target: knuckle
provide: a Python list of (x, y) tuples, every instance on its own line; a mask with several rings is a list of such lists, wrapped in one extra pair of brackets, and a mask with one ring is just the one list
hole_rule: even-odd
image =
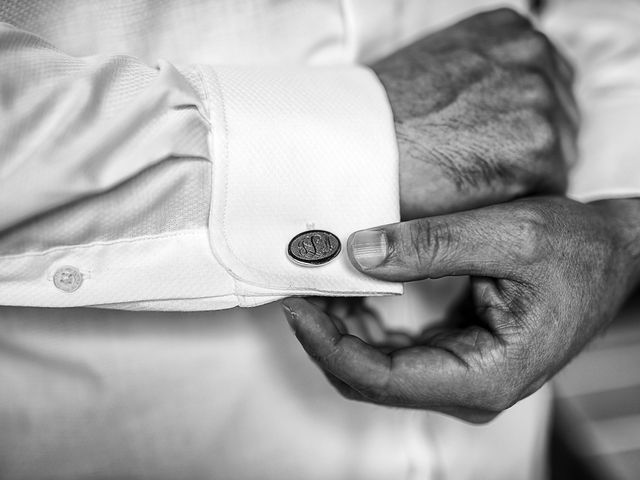
[(542, 160), (549, 158), (548, 154), (556, 150), (559, 144), (559, 131), (552, 118), (551, 114), (533, 109), (526, 109), (517, 113), (513, 119), (517, 129), (519, 130), (519, 135), (533, 156), (532, 160)]
[(467, 25), (483, 31), (489, 28), (501, 28), (505, 30), (509, 30), (515, 28), (522, 30), (531, 29), (531, 22), (527, 17), (508, 7), (502, 7), (496, 9), (484, 11), (476, 14), (460, 22), (461, 25)]
[(543, 111), (549, 111), (556, 106), (555, 94), (552, 86), (548, 79), (541, 73), (535, 72), (524, 74), (516, 84), (520, 84), (521, 93), (521, 97), (528, 101), (533, 105)]
[(549, 58), (552, 52), (552, 44), (546, 35), (540, 31), (531, 29), (531, 30), (527, 32), (525, 39), (527, 48), (529, 55), (532, 59), (544, 59)]
[(502, 7), (487, 13), (492, 16), (497, 22), (518, 26), (530, 26), (530, 22), (529, 19), (512, 8), (506, 7)]
[(545, 256), (548, 244), (549, 221), (546, 215), (538, 209), (530, 206), (519, 209), (512, 217), (511, 227), (508, 232), (511, 238), (509, 240), (512, 246), (511, 253), (515, 265), (530, 265), (536, 263)]

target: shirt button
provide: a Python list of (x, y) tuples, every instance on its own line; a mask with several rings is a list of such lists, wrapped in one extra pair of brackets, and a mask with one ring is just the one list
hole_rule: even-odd
[(83, 275), (76, 267), (70, 266), (62, 266), (56, 270), (53, 279), (54, 286), (63, 292), (72, 293), (79, 289), (83, 282)]

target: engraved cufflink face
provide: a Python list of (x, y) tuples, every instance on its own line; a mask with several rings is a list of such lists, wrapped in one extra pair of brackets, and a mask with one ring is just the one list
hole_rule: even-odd
[(289, 258), (295, 263), (304, 266), (318, 266), (326, 264), (335, 258), (339, 253), (341, 249), (341, 244), (338, 238), (330, 232), (321, 230), (309, 230), (296, 235), (289, 243), (287, 251)]

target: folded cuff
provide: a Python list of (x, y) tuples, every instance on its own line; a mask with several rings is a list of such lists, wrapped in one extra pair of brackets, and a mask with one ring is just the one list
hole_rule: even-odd
[[(198, 146), (198, 157), (176, 157), (183, 149), (169, 150), (165, 168), (189, 168), (193, 176), (206, 175), (206, 180), (194, 184), (211, 186), (211, 201), (196, 205), (184, 205), (185, 209), (209, 209), (209, 223), (203, 210), (203, 224), (119, 238), (108, 235), (84, 242), (30, 249), (12, 254), (0, 245), (0, 304), (52, 307), (92, 306), (140, 310), (214, 310), (238, 306), (255, 306), (293, 295), (366, 296), (401, 293), (403, 286), (367, 278), (352, 267), (346, 255), (346, 240), (353, 231), (399, 220), (398, 157), (392, 116), (385, 92), (372, 72), (358, 67), (269, 69), (215, 69), (207, 67), (191, 67), (176, 72), (176, 78), (186, 78), (192, 87), (199, 120), (195, 134), (188, 118), (160, 138), (170, 142), (189, 136), (187, 144)], [(307, 268), (288, 259), (287, 246), (294, 236), (311, 228), (332, 232), (342, 243), (342, 251), (328, 264)], [(147, 187), (132, 197), (118, 190), (101, 194), (101, 200), (82, 212), (107, 215), (119, 201), (125, 209), (128, 201), (144, 202), (148, 212), (154, 211), (176, 225), (162, 195)], [(53, 216), (51, 228), (70, 229), (74, 224), (58, 225)], [(172, 189), (195, 188), (177, 180)], [(23, 230), (27, 237), (39, 231)], [(151, 175), (147, 169), (139, 175)]]
[(257, 299), (274, 299), (294, 295), (373, 295), (401, 293), (401, 285), (371, 279), (352, 268), (344, 248), (333, 261), (318, 267), (301, 266), (288, 258), (287, 247), (292, 238), (303, 231), (315, 229), (326, 230), (336, 235), (345, 248), (348, 237), (354, 230), (399, 221), (398, 157), (392, 114), (384, 90), (372, 72), (358, 67), (253, 69), (249, 68), (215, 69), (206, 67), (202, 69), (211, 123), (211, 148), (214, 166), (210, 223), (211, 249), (215, 257), (235, 283), (235, 294), (240, 306), (253, 306)]

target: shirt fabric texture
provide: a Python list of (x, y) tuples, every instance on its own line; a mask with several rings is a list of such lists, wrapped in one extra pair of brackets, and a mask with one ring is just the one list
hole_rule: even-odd
[[(517, 480), (544, 478), (550, 391), (547, 386), (481, 428), (432, 412), (389, 409), (344, 401), (313, 366), (286, 327), (278, 305), (268, 303), (291, 294), (374, 295), (401, 293), (401, 286), (369, 279), (352, 268), (344, 254), (320, 269), (299, 267), (286, 258), (286, 244), (296, 233), (315, 228), (332, 231), (344, 242), (351, 231), (398, 220), (397, 154), (390, 108), (376, 76), (360, 65), (372, 61), (449, 22), (493, 5), (494, 1), (207, 0), (111, 2), (66, 0), (56, 2), (8, 1), (0, 3), (0, 241), (0, 305), (0, 363), (0, 478), (265, 479), (487, 478)], [(578, 94), (584, 115), (580, 160), (571, 178), (571, 194), (577, 198), (637, 194), (640, 186), (639, 149), (633, 127), (640, 115), (640, 4), (635, 1), (553, 1), (541, 25), (578, 65)], [(447, 279), (406, 285), (405, 295), (370, 299), (389, 326), (417, 330), (440, 318), (465, 281)], [(83, 281), (73, 293), (56, 288), (56, 275), (67, 267), (79, 272)], [(522, 10), (524, 2), (506, 2)], [(238, 305), (260, 307), (223, 310)], [(96, 306), (104, 308), (37, 308)]]

